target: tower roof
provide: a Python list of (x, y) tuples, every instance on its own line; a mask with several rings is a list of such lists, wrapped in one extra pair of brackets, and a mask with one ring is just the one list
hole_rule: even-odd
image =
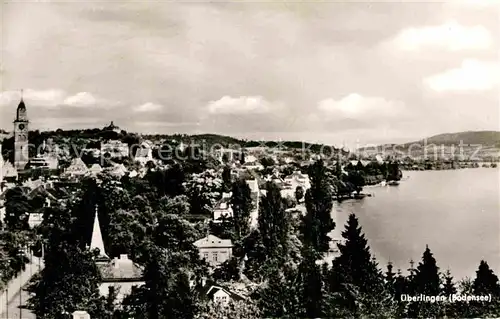
[(98, 209), (96, 205), (96, 208), (93, 226), (92, 236), (90, 245), (90, 249), (92, 250), (98, 248), (99, 250), (99, 259), (108, 259), (110, 258), (106, 255), (103, 240), (99, 222), (98, 215)]

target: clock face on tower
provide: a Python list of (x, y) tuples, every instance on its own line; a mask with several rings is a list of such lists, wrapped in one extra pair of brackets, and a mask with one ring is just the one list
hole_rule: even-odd
[(19, 128), (20, 130), (24, 130), (25, 126), (24, 124), (19, 124)]

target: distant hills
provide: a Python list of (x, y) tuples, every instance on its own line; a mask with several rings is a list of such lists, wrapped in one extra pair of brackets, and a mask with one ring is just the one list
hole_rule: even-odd
[(424, 142), (427, 144), (450, 145), (458, 145), (461, 143), (467, 145), (474, 145), (493, 146), (500, 147), (500, 131), (464, 131), (466, 132), (449, 133), (441, 134), (433, 136), (423, 140), (417, 141), (410, 143), (405, 143), (406, 145), (413, 144), (424, 144)]
[(486, 160), (491, 159), (498, 159), (500, 156), (500, 131), (467, 131), (463, 132), (448, 133), (432, 136), (428, 138), (412, 142), (396, 144), (390, 144), (380, 145), (376, 147), (359, 148), (357, 152), (363, 152), (367, 155), (381, 154), (384, 156), (408, 156), (416, 158), (427, 158), (431, 157), (438, 158), (443, 158), (460, 157), (482, 159)]

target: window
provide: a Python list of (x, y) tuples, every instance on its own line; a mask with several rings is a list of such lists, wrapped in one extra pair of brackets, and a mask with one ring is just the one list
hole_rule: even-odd
[(202, 255), (204, 255), (204, 259), (208, 260), (209, 256), (208, 252), (206, 252)]
[(213, 254), (213, 261), (218, 261), (218, 254), (219, 253), (215, 252)]

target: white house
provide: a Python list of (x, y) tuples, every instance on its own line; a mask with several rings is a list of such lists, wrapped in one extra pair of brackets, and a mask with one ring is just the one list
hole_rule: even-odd
[(236, 301), (244, 300), (246, 298), (234, 292), (228, 288), (220, 285), (214, 284), (208, 284), (202, 288), (201, 295), (215, 303), (219, 303), (222, 305), (227, 305), (231, 300)]
[(121, 158), (128, 157), (129, 155), (129, 148), (128, 144), (122, 142), (117, 140), (111, 140), (106, 143), (101, 144), (101, 154), (107, 157), (112, 159), (115, 158)]
[(193, 243), (197, 247), (199, 251), (200, 258), (206, 260), (208, 264), (213, 266), (217, 266), (231, 258), (233, 245), (231, 239), (221, 239), (213, 235), (209, 235)]
[(135, 152), (134, 160), (144, 165), (150, 161), (154, 161), (153, 154), (153, 150), (150, 144), (145, 142), (142, 142), (140, 146)]

